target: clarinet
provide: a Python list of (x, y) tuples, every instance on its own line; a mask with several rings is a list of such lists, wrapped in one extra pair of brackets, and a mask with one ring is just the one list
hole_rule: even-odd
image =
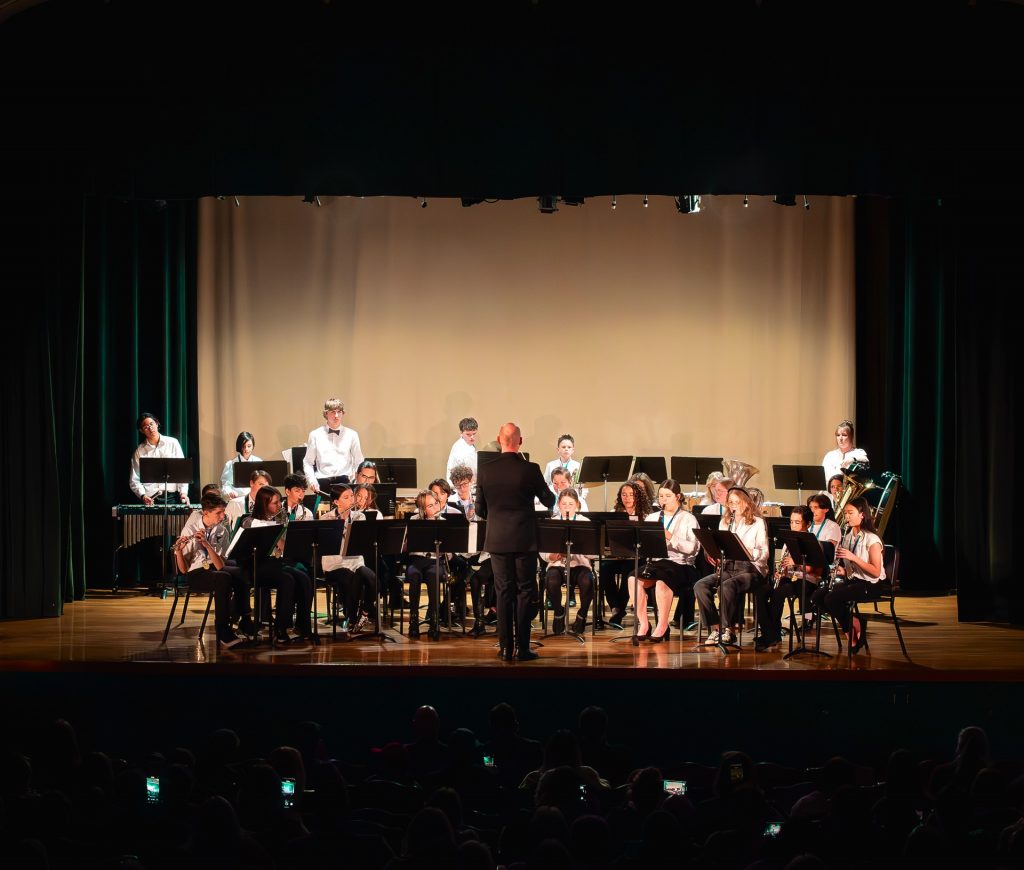
[(846, 548), (847, 535), (843, 534), (838, 545), (836, 547), (836, 554), (833, 561), (829, 567), (829, 582), (828, 589), (830, 590), (835, 586), (843, 582), (843, 578), (837, 574), (837, 569), (842, 566), (846, 571), (845, 561), (838, 556), (838, 550), (841, 548)]

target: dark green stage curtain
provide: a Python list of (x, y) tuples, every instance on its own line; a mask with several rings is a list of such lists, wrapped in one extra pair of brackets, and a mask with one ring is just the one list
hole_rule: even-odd
[(0, 616), (14, 618), (59, 616), (65, 603), (85, 593), (83, 476), (84, 394), (84, 341), (81, 218), (81, 201), (61, 202), (40, 197), (33, 200), (0, 200), (0, 284), (3, 288), (6, 323), (3, 332), (3, 373), (0, 384)]
[[(154, 413), (161, 422), (161, 432), (179, 439), (185, 455), (193, 458), (198, 469), (198, 443), (195, 305), (196, 281), (196, 201), (128, 201), (90, 198), (85, 201), (83, 222), (84, 256), (82, 271), (86, 297), (86, 404), (90, 412), (85, 428), (86, 474), (89, 542), (88, 561), (91, 587), (110, 587), (113, 578), (112, 505), (138, 502), (128, 487), (130, 457), (141, 439), (134, 425), (140, 411)], [(138, 577), (130, 553), (119, 561), (123, 571), (121, 587), (152, 578)], [(195, 501), (199, 491), (193, 486), (191, 494)]]
[(1024, 287), (1024, 257), (1020, 241), (1024, 224), (1008, 203), (885, 199), (860, 197), (856, 208), (857, 290), (858, 442), (869, 449), (873, 468), (900, 472), (906, 488), (886, 539), (901, 546), (903, 584), (910, 589), (956, 589), (960, 619), (1023, 622), (1020, 583), (1013, 584), (1010, 569), (1016, 505), (1014, 435), (1017, 365), (1010, 351), (1018, 298)]

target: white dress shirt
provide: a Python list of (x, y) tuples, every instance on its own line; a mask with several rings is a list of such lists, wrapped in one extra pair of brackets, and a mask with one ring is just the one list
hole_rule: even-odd
[(823, 543), (827, 541), (836, 545), (840, 542), (841, 532), (839, 525), (832, 520), (827, 518), (820, 524), (816, 524), (812, 521), (808, 529), (808, 532), (815, 535), (818, 540)]
[(862, 448), (856, 448), (844, 454), (837, 448), (825, 454), (822, 461), (826, 482), (854, 462), (868, 463), (868, 455)]
[(229, 529), (234, 530), (239, 519), (251, 512), (252, 505), (248, 502), (249, 494), (247, 491), (244, 495), (231, 499), (228, 504), (225, 511), (225, 516), (226, 524)]
[[(768, 544), (766, 524), (763, 518), (755, 517), (753, 523), (748, 525), (742, 522), (736, 524), (731, 531), (738, 536), (751, 557), (751, 562), (762, 576), (767, 573)], [(723, 516), (719, 528), (723, 531), (729, 531), (729, 524)]]
[[(578, 492), (580, 504), (579, 509), (580, 512), (588, 512), (589, 508), (586, 500), (581, 493)], [(555, 493), (556, 497), (556, 501), (554, 506), (551, 511), (554, 518), (559, 518), (560, 514), (558, 502), (559, 493)], [(535, 507), (540, 510), (547, 510), (539, 500), (535, 500)]]
[(233, 484), (234, 465), (239, 462), (262, 462), (261, 458), (255, 455), (251, 455), (248, 459), (244, 459), (241, 455), (236, 453), (235, 457), (231, 458), (226, 462), (221, 475), (221, 490), (222, 496), (227, 500), (244, 495), (248, 492), (249, 486), (235, 488)]
[[(145, 495), (154, 498), (164, 490), (165, 485), (161, 483), (142, 484), (140, 477), (140, 458), (185, 458), (182, 449), (178, 441), (170, 436), (161, 434), (156, 445), (151, 445), (148, 440), (143, 440), (132, 455), (130, 478), (130, 487), (135, 495), (142, 499)], [(168, 491), (176, 491), (185, 497), (188, 492), (188, 484), (167, 484)]]
[(214, 551), (223, 558), (229, 539), (228, 531), (222, 523), (217, 523), (210, 527), (206, 527), (203, 521), (203, 513), (200, 509), (192, 512), (178, 536), (189, 540), (183, 547), (181, 553), (188, 572), (208, 567), (215, 568), (210, 560), (206, 550), (194, 537), (195, 532), (204, 528), (206, 539)]
[(570, 459), (567, 463), (562, 463), (561, 459), (556, 458), (545, 465), (544, 474), (545, 481), (551, 483), (551, 474), (556, 468), (563, 467), (571, 476), (572, 482), (575, 482), (581, 466), (580, 462), (574, 459)]
[(692, 565), (701, 547), (694, 534), (694, 530), (700, 526), (691, 512), (680, 508), (671, 518), (661, 511), (653, 512), (646, 517), (644, 521), (659, 521), (667, 531), (671, 530), (672, 535), (671, 539), (666, 541), (668, 559), (681, 565)]
[(451, 448), (447, 464), (447, 469), (446, 476), (450, 481), (452, 469), (457, 465), (466, 465), (473, 471), (474, 479), (477, 473), (478, 463), (477, 450), (475, 445), (469, 444), (460, 436), (455, 442)]
[[(862, 532), (856, 535), (847, 534), (844, 542), (847, 548), (853, 552), (856, 556), (866, 562), (870, 562), (870, 548), (876, 544), (885, 548), (881, 538), (874, 532)], [(852, 562), (845, 560), (844, 564), (847, 570), (847, 578), (852, 579), (860, 579), (872, 584), (886, 579), (884, 567), (884, 559), (879, 577), (872, 577)]]
[(347, 474), (350, 481), (354, 481), (357, 468), (364, 458), (361, 448), (359, 437), (355, 430), (341, 426), (339, 434), (332, 434), (326, 424), (311, 431), (308, 436), (303, 464), (304, 473), (311, 486), (315, 485), (318, 478), (331, 478)]
[(701, 511), (701, 515), (720, 515), (724, 514), (724, 506), (718, 502), (711, 504), (704, 507)]

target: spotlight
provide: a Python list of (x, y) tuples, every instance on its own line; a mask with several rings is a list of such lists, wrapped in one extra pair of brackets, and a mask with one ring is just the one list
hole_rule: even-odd
[(558, 211), (557, 205), (558, 197), (551, 195), (543, 195), (538, 197), (538, 201), (539, 211), (543, 214), (550, 214)]
[(617, 207), (617, 199), (616, 195), (613, 195), (612, 198), (611, 207), (614, 211)]
[(649, 202), (648, 197), (649, 196), (645, 194), (643, 197), (643, 207), (647, 209)]
[(428, 204), (426, 198), (421, 196), (417, 198), (419, 202), (421, 209), (426, 209)]
[(786, 195), (780, 195), (778, 194), (773, 197), (773, 203), (785, 206), (795, 206), (796, 202), (795, 199), (795, 195), (790, 194)]
[(697, 195), (681, 195), (674, 198), (678, 212), (682, 214), (697, 213), (701, 212), (701, 196)]
[(803, 194), (803, 206), (805, 210), (810, 210), (810, 204), (807, 196)]
[(743, 202), (743, 207), (745, 208), (749, 207), (749, 199), (748, 195), (744, 195)]

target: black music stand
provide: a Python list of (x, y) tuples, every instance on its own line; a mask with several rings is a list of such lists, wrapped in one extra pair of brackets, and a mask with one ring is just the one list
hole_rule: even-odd
[[(546, 518), (536, 520), (538, 551), (553, 553), (562, 552), (565, 556), (565, 569), (567, 593), (571, 578), (571, 563), (572, 551), (595, 554), (600, 553), (600, 524)], [(585, 638), (581, 635), (574, 635), (580, 643), (585, 643)], [(564, 612), (568, 623), (568, 596)], [(595, 595), (599, 592), (595, 577), (594, 586)], [(545, 618), (544, 625), (544, 637), (548, 637)], [(596, 606), (598, 599), (594, 598), (591, 604)], [(541, 598), (542, 604), (544, 599), (545, 585)]]
[(607, 485), (609, 481), (621, 482), (628, 479), (633, 457), (628, 455), (610, 455), (606, 456), (585, 456), (578, 474), (578, 482), (581, 486), (587, 483), (596, 484), (600, 482), (604, 484), (604, 511), (608, 510), (608, 494)]
[(251, 484), (250, 479), (253, 472), (259, 470), (266, 471), (271, 477), (276, 487), (283, 487), (284, 478), (289, 474), (287, 461), (282, 460), (268, 460), (259, 462), (247, 461), (234, 463), (232, 474), (233, 487), (248, 490)]
[(150, 458), (140, 458), (140, 483), (145, 484), (163, 483), (164, 487), (163, 492), (163, 527), (161, 543), (161, 588), (167, 583), (167, 555), (169, 518), (167, 498), (167, 488), (169, 484), (191, 484), (193, 480), (193, 462), (191, 458)]
[[(406, 549), (410, 552), (424, 552), (432, 550), (434, 554), (436, 576), (438, 580), (438, 593), (435, 599), (435, 613), (434, 623), (440, 630), (441, 580), (440, 566), (441, 554), (466, 552), (468, 548), (469, 522), (417, 519), (407, 521)], [(447, 632), (452, 632), (450, 588), (446, 582), (445, 587), (449, 604), (447, 608)], [(410, 625), (413, 618), (418, 619), (418, 615), (410, 615)], [(462, 628), (465, 635), (465, 617)]]
[(663, 481), (668, 477), (667, 469), (665, 458), (661, 456), (653, 457), (642, 457), (635, 457), (630, 477), (639, 473), (644, 473), (656, 483)]
[(316, 581), (320, 567), (320, 559), (323, 549), (330, 555), (340, 552), (342, 536), (343, 525), (335, 520), (315, 520), (294, 521), (288, 524), (283, 558), (287, 560), (310, 565), (313, 593), (312, 615), (314, 634), (319, 636), (316, 608)]
[(712, 531), (718, 530), (721, 522), (722, 515), (718, 514), (714, 514), (694, 513), (693, 515), (701, 529)]
[[(728, 531), (718, 530), (695, 529), (694, 535), (700, 543), (707, 556), (713, 560), (717, 560), (716, 569), (716, 576), (719, 590), (721, 583), (721, 573), (723, 560), (738, 561), (751, 561), (750, 555), (736, 534)], [(725, 654), (729, 654), (730, 650), (721, 639), (723, 625), (720, 625), (719, 640), (716, 645)], [(698, 630), (698, 644), (690, 652), (703, 652), (710, 648), (700, 645), (700, 633)]]
[(672, 456), (671, 461), (671, 477), (678, 481), (688, 481), (693, 480), (695, 489), (699, 490), (704, 486), (708, 476), (716, 471), (721, 472), (723, 467), (723, 457), (686, 457)]
[(393, 484), (398, 488), (411, 489), (417, 489), (417, 460), (413, 458), (372, 458), (368, 460), (376, 465), (378, 481), (382, 483)]
[(778, 490), (797, 490), (797, 504), (803, 504), (802, 490), (806, 488), (816, 492), (825, 490), (825, 483), (824, 468), (820, 465), (773, 465), (774, 486)]
[(379, 571), (379, 559), (381, 552), (385, 555), (396, 555), (401, 553), (408, 521), (391, 519), (372, 522), (358, 521), (350, 524), (345, 552), (346, 556), (362, 556), (365, 561), (372, 556), (376, 581), (376, 611), (374, 631), (360, 635), (360, 639), (378, 638), (382, 641), (398, 642), (398, 639), (381, 629), (382, 587)]
[[(632, 558), (634, 562), (634, 582), (639, 584), (639, 563), (641, 556), (646, 560), (668, 558), (664, 526), (660, 522), (641, 522), (624, 519), (606, 521), (605, 527), (606, 541), (611, 553), (619, 558)], [(630, 640), (633, 646), (639, 646), (638, 628), (637, 590), (634, 586), (634, 626)], [(613, 643), (623, 638), (612, 638)]]
[[(249, 554), (252, 561), (252, 571), (251, 578), (257, 603), (257, 611), (261, 618), (257, 622), (257, 630), (262, 619), (261, 610), (262, 597), (257, 584), (257, 566), (260, 555), (269, 557), (275, 549), (279, 538), (285, 530), (285, 526), (280, 524), (274, 524), (265, 526), (241, 528), (236, 532), (225, 553), (224, 558), (228, 559), (235, 550), (240, 554)], [(271, 647), (275, 645), (274, 629), (271, 627), (270, 636)]]
[[(595, 572), (595, 601), (594, 616), (592, 624), (592, 634), (596, 634), (598, 627), (598, 614), (600, 613), (601, 628), (603, 628), (603, 600), (598, 596), (601, 590), (599, 577), (600, 573), (600, 564), (604, 558), (603, 553), (607, 546), (605, 542), (598, 552), (597, 560), (599, 567)], [(626, 513), (614, 511), (581, 511), (579, 515), (585, 517), (592, 522), (600, 525), (603, 535), (607, 520), (620, 521), (628, 517)], [(640, 517), (638, 521), (643, 521), (644, 517)]]
[[(801, 620), (800, 645), (782, 657), (786, 660), (804, 654), (832, 657), (829, 653), (820, 650), (820, 639), (815, 650), (806, 646), (806, 619), (807, 589), (809, 584), (807, 580), (807, 567), (819, 569), (819, 577), (824, 578), (826, 558), (821, 542), (812, 533), (789, 530), (779, 530), (775, 536), (784, 543), (795, 564), (799, 565), (803, 573), (801, 588)], [(790, 630), (794, 631), (794, 626), (790, 625)], [(819, 470), (824, 472), (818, 465)]]
[[(397, 485), (390, 483), (377, 483), (371, 484), (375, 491), (378, 508), (383, 517), (394, 517), (397, 505)], [(354, 484), (353, 487), (358, 488), (362, 484)]]

